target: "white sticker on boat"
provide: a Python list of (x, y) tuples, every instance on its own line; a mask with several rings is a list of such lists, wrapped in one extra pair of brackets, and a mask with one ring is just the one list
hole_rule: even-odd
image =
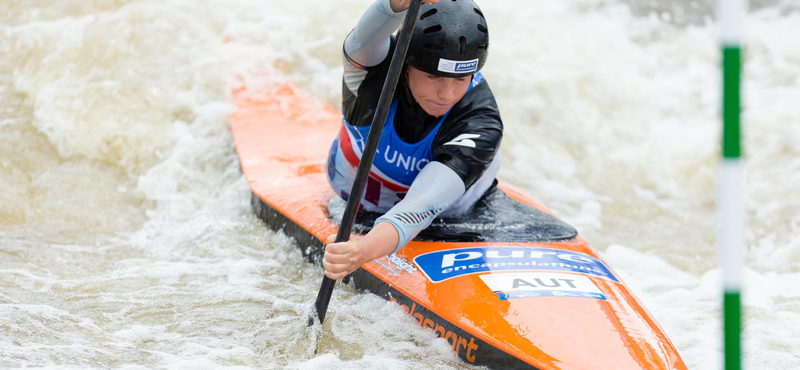
[(449, 59), (440, 58), (438, 66), (438, 70), (442, 72), (451, 73), (471, 73), (477, 70), (479, 62), (479, 59), (475, 59), (471, 60), (463, 61), (447, 60)]
[(550, 273), (508, 273), (504, 274), (489, 274), (480, 276), (486, 285), (502, 300), (522, 298), (549, 297), (578, 297), (605, 300), (606, 298), (593, 282), (587, 276), (572, 274)]

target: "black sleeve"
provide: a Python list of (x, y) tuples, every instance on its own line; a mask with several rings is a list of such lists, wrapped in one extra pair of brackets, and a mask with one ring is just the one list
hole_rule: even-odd
[(466, 94), (458, 104), (454, 106), (433, 142), (432, 153), (433, 159), (446, 165), (455, 171), (462, 179), (467, 189), (484, 173), (491, 163), (499, 149), (502, 138), (503, 127), (496, 102), (485, 79)]
[(344, 116), (351, 125), (358, 126), (370, 125), (374, 116), (391, 61), (396, 44), (396, 38), (392, 35), (389, 53), (383, 62), (375, 66), (361, 68), (367, 72), (364, 76), (363, 80), (358, 84), (357, 95), (353, 93), (343, 81), (342, 86), (342, 109)]

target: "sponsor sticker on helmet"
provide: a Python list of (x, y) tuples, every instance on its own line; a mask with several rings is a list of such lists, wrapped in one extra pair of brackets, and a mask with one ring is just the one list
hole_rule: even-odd
[(457, 61), (440, 58), (438, 66), (438, 71), (442, 72), (451, 73), (469, 73), (473, 72), (477, 70), (478, 66), (479, 59), (475, 59), (466, 61)]

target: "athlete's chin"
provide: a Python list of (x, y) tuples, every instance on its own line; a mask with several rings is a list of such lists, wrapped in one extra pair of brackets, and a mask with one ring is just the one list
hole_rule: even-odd
[(433, 103), (422, 108), (430, 115), (436, 117), (440, 117), (447, 113), (453, 105), (444, 105)]

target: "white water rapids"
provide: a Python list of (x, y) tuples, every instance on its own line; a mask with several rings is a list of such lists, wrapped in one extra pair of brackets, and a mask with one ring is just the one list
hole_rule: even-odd
[[(66, 369), (473, 369), (454, 356), (445, 341), (419, 326), (396, 305), (339, 284), (331, 303), (320, 355), (310, 355), (302, 332), (322, 276), (321, 269), (304, 261), (290, 238), (268, 230), (250, 209), (248, 185), (241, 175), (229, 130), (229, 92), (236, 76), (276, 68), (315, 95), (338, 107), (341, 93), (341, 42), (370, 1), (250, 0), (3, 0), (0, 4), (0, 368), (40, 367)], [(708, 1), (580, 0), (485, 0), (481, 3), (491, 31), (491, 52), (484, 73), (496, 95), (506, 127), (500, 178), (521, 187), (575, 227), (597, 248), (665, 329), (691, 370), (721, 369), (721, 288), (716, 256), (715, 181), (718, 158), (720, 85), (718, 33)], [(752, 369), (800, 369), (800, 11), (797, 0), (767, 0), (754, 3), (747, 18), (744, 121), (748, 192), (748, 253), (744, 295), (746, 367)]]

